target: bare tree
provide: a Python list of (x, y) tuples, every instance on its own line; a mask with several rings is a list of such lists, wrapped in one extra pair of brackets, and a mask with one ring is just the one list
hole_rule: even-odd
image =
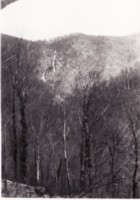
[(140, 117), (138, 113), (138, 115), (134, 117), (133, 115), (132, 117), (132, 113), (128, 113), (127, 115), (129, 123), (129, 128), (132, 135), (133, 144), (134, 154), (135, 158), (134, 156), (134, 167), (132, 177), (132, 198), (138, 198), (138, 184), (137, 180), (138, 172), (138, 159), (139, 155), (138, 146), (139, 148), (138, 139), (138, 125), (140, 122)]
[(66, 170), (67, 183), (68, 189), (68, 193), (70, 197), (71, 194), (71, 184), (70, 175), (68, 162), (69, 158), (72, 155), (68, 155), (67, 140), (67, 136), (69, 132), (69, 128), (67, 126), (67, 122), (68, 118), (70, 115), (70, 113), (66, 113), (66, 97), (64, 96), (62, 104), (63, 120), (62, 122), (60, 119), (60, 123), (61, 127), (60, 130), (62, 131), (62, 135), (63, 147), (63, 162), (62, 162), (64, 166), (64, 167)]
[[(87, 191), (91, 186), (92, 188), (92, 169), (91, 150), (91, 132), (93, 132), (93, 129), (97, 122), (103, 117), (109, 106), (109, 104), (105, 106), (105, 107), (101, 109), (98, 105), (94, 105), (94, 100), (100, 98), (100, 96), (98, 96), (98, 92), (96, 95), (96, 91), (99, 90), (100, 86), (100, 76), (102, 71), (97, 71), (95, 70), (92, 74), (90, 73), (89, 77), (89, 81), (83, 90), (83, 97), (82, 114), (82, 118), (79, 114), (79, 121), (82, 128), (81, 137), (81, 151), (80, 155), (81, 169), (80, 182), (81, 187), (85, 187), (86, 185)], [(94, 115), (97, 110), (98, 110), (98, 114)], [(91, 121), (91, 112), (92, 114), (93, 119)], [(94, 107), (95, 109), (93, 110), (90, 108)]]
[[(12, 47), (12, 43), (9, 49), (8, 47), (6, 54), (7, 58), (6, 57), (3, 64), (7, 67), (5, 67), (4, 70), (9, 73), (10, 73), (11, 77), (12, 87), (12, 112), (13, 134), (13, 139), (12, 137), (13, 142), (12, 147), (13, 145), (13, 151), (14, 171), (14, 175), (16, 181), (17, 179), (17, 165), (18, 161), (17, 159), (18, 149), (20, 153), (20, 177), (21, 181), (26, 181), (26, 171), (27, 145), (27, 135), (28, 130), (26, 116), (26, 109), (27, 97), (29, 94), (29, 81), (29, 77), (32, 70), (32, 66), (30, 48), (31, 46), (30, 42), (26, 43), (21, 39), (15, 39)], [(16, 116), (20, 116), (20, 127), (21, 129), (20, 146), (18, 146), (17, 129), (17, 124), (18, 120), (17, 120)], [(19, 105), (19, 113), (16, 107), (18, 107), (17, 105)]]

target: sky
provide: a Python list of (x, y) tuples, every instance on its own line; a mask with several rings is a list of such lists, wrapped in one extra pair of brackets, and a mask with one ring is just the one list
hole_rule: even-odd
[(6, 7), (0, 11), (0, 22), (1, 26), (0, 29), (1, 33), (24, 38), (32, 40), (48, 40), (56, 37), (65, 35), (73, 33), (82, 33), (90, 35), (102, 35), (119, 36), (123, 36), (135, 33), (140, 33), (140, 0), (20, 0), (16, 2), (11, 4)]

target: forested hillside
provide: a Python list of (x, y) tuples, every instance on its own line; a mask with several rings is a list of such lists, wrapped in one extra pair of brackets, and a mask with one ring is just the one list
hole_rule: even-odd
[[(10, 196), (11, 194), (7, 184), (7, 180), (21, 184), (29, 185), (39, 197), (49, 193), (50, 196), (73, 197), (114, 198), (140, 198), (140, 152), (140, 68), (140, 35), (133, 35), (125, 37), (113, 37), (91, 36), (80, 34), (73, 34), (68, 36), (57, 38), (51, 41), (41, 41), (33, 42), (2, 35), (2, 177), (4, 182), (3, 193), (4, 196)], [(13, 196), (20, 196), (18, 189)]]

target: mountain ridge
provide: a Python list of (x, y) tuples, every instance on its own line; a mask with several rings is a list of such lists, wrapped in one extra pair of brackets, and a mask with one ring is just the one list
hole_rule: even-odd
[[(48, 83), (55, 88), (56, 93), (71, 93), (79, 83), (80, 78), (84, 80), (83, 83), (80, 83), (80, 87), (84, 87), (88, 83), (89, 79), (89, 74), (95, 70), (99, 70), (99, 67), (102, 72), (102, 80), (108, 80), (112, 77), (116, 77), (123, 70), (131, 68), (134, 68), (139, 65), (140, 61), (140, 34), (136, 34), (124, 37), (95, 36), (76, 33), (65, 36), (59, 37), (49, 41), (49, 42), (45, 40), (35, 41), (36, 42), (25, 40), (27, 42), (33, 43), (38, 50), (38, 57), (36, 69), (38, 78), (45, 83)], [(55, 67), (56, 69), (54, 74), (52, 65), (55, 52)], [(9, 36), (3, 35), (2, 36), (3, 47), (4, 45), (6, 38), (10, 38)], [(11, 40), (15, 39), (12, 36)]]
[[(53, 51), (57, 51), (57, 67), (60, 69), (65, 66), (65, 70), (66, 72), (64, 76), (65, 77), (71, 73), (71, 77), (67, 77), (67, 80), (70, 80), (71, 83), (75, 81), (76, 75), (74, 74), (81, 72), (84, 79), (86, 79), (86, 75), (98, 67), (103, 68), (103, 79), (108, 79), (112, 76), (120, 75), (118, 74), (127, 68), (134, 68), (140, 60), (140, 42), (139, 44), (140, 39), (140, 35), (137, 35), (137, 39), (135, 36), (125, 37), (116, 37), (94, 36), (88, 36), (83, 34), (77, 35), (72, 35), (58, 40), (54, 40), (52, 43), (48, 44), (48, 48)], [(45, 58), (41, 58), (40, 61), (43, 62), (42, 67), (44, 66), (45, 71), (45, 64), (49, 60)], [(47, 57), (47, 49), (46, 47), (46, 53)], [(61, 83), (65, 86), (66, 84)], [(75, 78), (72, 78), (73, 75)], [(60, 78), (63, 79), (63, 77)]]

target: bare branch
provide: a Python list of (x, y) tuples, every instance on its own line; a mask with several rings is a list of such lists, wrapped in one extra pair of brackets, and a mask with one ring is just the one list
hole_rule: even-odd
[(34, 125), (33, 127), (32, 123), (30, 123), (32, 129), (36, 136), (37, 136), (37, 132), (35, 130)]
[(74, 152), (75, 146), (76, 145), (74, 145), (71, 152), (67, 158), (67, 163), (71, 157), (73, 152)]
[(68, 126), (67, 132), (66, 130), (65, 136), (67, 136), (70, 130)]
[(15, 57), (15, 55), (11, 55), (10, 57), (6, 59), (3, 63), (4, 64), (10, 60)]
[(83, 128), (83, 126), (80, 116), (79, 111), (78, 109), (78, 113), (79, 123), (82, 128)]
[(99, 120), (105, 113), (109, 107), (111, 105), (108, 104), (105, 108), (100, 114), (94, 121), (92, 125), (94, 126), (95, 125), (98, 120), (99, 122)]

